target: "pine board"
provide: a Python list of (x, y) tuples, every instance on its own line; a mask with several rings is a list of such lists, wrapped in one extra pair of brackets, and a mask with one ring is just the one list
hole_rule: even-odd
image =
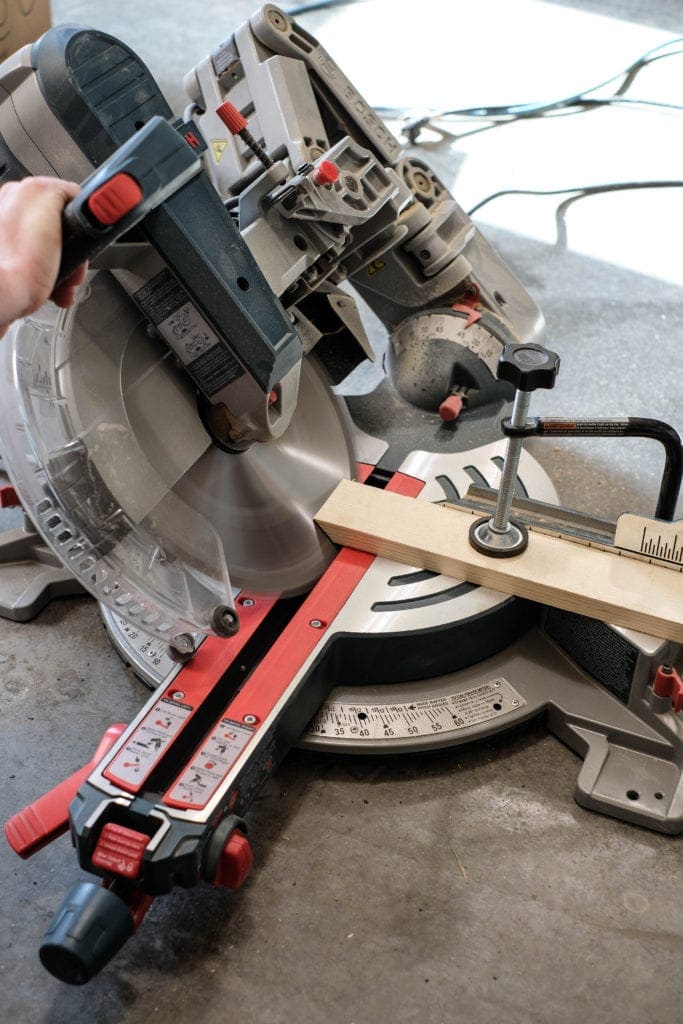
[(511, 558), (493, 558), (477, 552), (468, 542), (468, 532), (474, 518), (469, 512), (407, 497), (348, 481), (341, 482), (316, 516), (316, 522), (335, 543), (363, 550), (410, 565), (492, 588), (496, 590), (683, 643), (683, 575), (657, 565), (539, 533), (530, 533), (528, 550)]

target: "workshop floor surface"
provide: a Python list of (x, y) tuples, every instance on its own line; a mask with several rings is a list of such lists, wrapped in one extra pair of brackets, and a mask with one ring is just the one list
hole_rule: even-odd
[[(271, 779), (249, 815), (256, 870), (235, 896), (204, 887), (156, 901), (138, 934), (105, 971), (83, 990), (53, 980), (38, 963), (37, 948), (57, 903), (80, 874), (67, 838), (23, 863), (3, 847), (0, 858), (3, 928), (0, 943), (0, 1021), (15, 1024), (139, 1024), (151, 1021), (276, 1024), (447, 1024), (460, 1020), (475, 1024), (670, 1024), (681, 1019), (683, 932), (681, 841), (582, 810), (571, 798), (581, 761), (536, 723), (483, 744), (430, 756), (366, 759), (292, 753)], [(540, 304), (548, 321), (547, 344), (562, 354), (563, 367), (556, 391), (538, 398), (532, 411), (560, 415), (652, 415), (683, 428), (676, 369), (680, 372), (683, 311), (678, 243), (683, 227), (681, 192), (671, 190), (588, 199), (569, 214), (569, 250), (553, 245), (555, 200), (512, 198), (483, 209), (480, 223)], [(372, 2), (307, 17), (307, 23), (373, 103), (442, 106), (555, 98), (599, 81), (683, 27), (679, 0), (552, 3)], [(0, 810), (4, 819), (87, 761), (107, 724), (131, 719), (148, 693), (125, 668), (106, 639), (94, 601), (57, 601), (29, 625), (0, 621), (0, 691), (3, 711)], [(420, 154), (436, 163), (465, 207), (497, 188), (549, 188), (600, 181), (680, 177), (680, 127), (672, 114), (607, 110), (423, 145)], [(182, 109), (181, 77), (253, 10), (253, 3), (200, 0), (52, 0), (53, 20), (85, 22), (122, 37), (145, 57), (176, 109)], [(624, 509), (651, 512), (661, 471), (660, 455), (647, 444), (608, 441), (530, 444), (568, 505), (610, 516)], [(495, 26), (508, 33), (511, 8), (518, 30), (502, 47)], [(532, 86), (533, 61), (543, 58), (543, 79)], [(571, 53), (570, 33), (586, 47)], [(667, 101), (682, 103), (680, 84)], [(637, 95), (650, 96), (645, 76)], [(0, 528), (15, 521), (3, 512)]]

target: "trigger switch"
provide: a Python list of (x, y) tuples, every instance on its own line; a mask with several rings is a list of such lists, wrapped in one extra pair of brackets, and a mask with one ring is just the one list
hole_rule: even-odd
[(120, 172), (106, 182), (94, 191), (87, 201), (86, 205), (90, 213), (100, 226), (109, 227), (119, 222), (143, 200), (143, 192), (137, 181), (130, 175)]

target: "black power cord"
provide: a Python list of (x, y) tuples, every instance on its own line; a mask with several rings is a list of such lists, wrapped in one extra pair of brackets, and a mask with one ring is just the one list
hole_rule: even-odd
[(557, 232), (556, 245), (560, 248), (566, 248), (567, 242), (566, 213), (570, 206), (579, 200), (589, 196), (621, 191), (683, 187), (683, 180), (659, 180), (611, 183), (577, 186), (560, 189), (545, 190), (537, 189), (507, 189), (498, 191), (487, 196), (466, 212), (471, 216), (489, 203), (501, 197), (509, 195), (551, 196), (565, 195), (569, 197), (557, 206), (555, 214)]
[[(401, 130), (413, 145), (419, 144), (420, 132), (427, 127), (435, 127), (443, 121), (472, 121), (485, 123), (463, 135), (472, 134), (521, 120), (574, 114), (602, 107), (620, 104), (676, 111), (683, 111), (683, 105), (643, 99), (634, 99), (625, 95), (643, 68), (660, 60), (683, 54), (683, 35), (651, 47), (622, 70), (599, 83), (567, 97), (549, 102), (537, 103), (493, 105), (431, 112), (419, 117), (404, 120)], [(529, 195), (536, 196), (565, 195), (569, 196), (556, 208), (557, 246), (567, 247), (566, 212), (573, 203), (589, 196), (619, 191), (683, 187), (683, 180), (652, 180), (585, 185), (550, 190), (524, 189), (507, 189), (492, 193), (481, 200), (467, 212), (469, 216), (500, 197), (511, 195)], [(288, 9), (287, 14), (294, 16), (345, 5), (359, 0), (315, 0)], [(374, 108), (380, 116), (396, 121), (407, 117), (407, 108), (379, 107)], [(606, 97), (596, 97), (591, 95), (619, 82), (617, 88)]]
[[(541, 103), (509, 104), (450, 109), (431, 112), (404, 120), (401, 130), (412, 144), (418, 144), (421, 130), (442, 121), (484, 120), (490, 128), (512, 123), (518, 120), (543, 117), (559, 113), (576, 113), (595, 108), (617, 104), (652, 107), (670, 110), (683, 110), (683, 105), (643, 99), (626, 98), (625, 95), (642, 69), (656, 61), (683, 54), (683, 35), (664, 42), (644, 52), (621, 71), (599, 83), (574, 94), (560, 99)], [(351, 4), (360, 0), (312, 0), (287, 9), (285, 13), (295, 17), (300, 15)], [(407, 118), (408, 109), (375, 105), (375, 109), (382, 117), (396, 121)], [(595, 97), (591, 95), (617, 82), (621, 83), (617, 89), (607, 97)], [(681, 46), (675, 50), (669, 50), (673, 46)]]
[[(642, 69), (656, 61), (683, 54), (683, 36), (666, 41), (646, 51), (620, 72), (591, 87), (561, 99), (541, 103), (507, 104), (454, 109), (427, 113), (423, 116), (407, 118), (406, 108), (376, 107), (381, 115), (392, 120), (405, 119), (401, 129), (411, 143), (418, 144), (421, 130), (444, 121), (485, 121), (491, 127), (513, 123), (519, 120), (545, 117), (560, 113), (576, 113), (593, 108), (618, 104), (628, 104), (683, 111), (683, 105), (665, 103), (644, 99), (624, 98), (627, 92)], [(606, 97), (595, 97), (591, 95), (615, 83), (620, 82), (619, 87)], [(671, 46), (678, 46), (678, 49), (670, 50)]]

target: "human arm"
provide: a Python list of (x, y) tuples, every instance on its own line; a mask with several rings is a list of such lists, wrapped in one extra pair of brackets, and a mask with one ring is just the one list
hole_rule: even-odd
[(28, 177), (20, 181), (8, 183), (0, 187), (0, 337), (14, 320), (34, 312), (50, 297), (59, 306), (66, 307), (74, 301), (76, 289), (82, 283), (87, 269), (85, 264), (78, 268), (59, 288), (55, 288), (62, 250), (62, 214), (65, 206), (80, 190), (77, 184), (50, 177)]

